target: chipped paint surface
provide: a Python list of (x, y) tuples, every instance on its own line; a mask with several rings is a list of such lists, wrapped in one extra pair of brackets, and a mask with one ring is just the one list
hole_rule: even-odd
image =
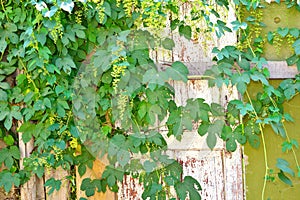
[[(201, 195), (202, 199), (211, 200), (239, 200), (244, 199), (243, 185), (242, 162), (240, 146), (234, 153), (226, 152), (224, 143), (220, 138), (217, 142), (215, 149), (211, 152), (206, 143), (206, 138), (198, 135), (197, 130), (196, 124), (193, 131), (185, 131), (181, 141), (177, 141), (174, 137), (166, 138), (168, 145), (168, 149), (167, 154), (171, 157), (177, 159), (183, 167), (183, 176), (189, 175), (192, 176), (198, 180), (202, 187)], [(187, 99), (192, 98), (205, 98), (207, 103), (216, 102), (225, 105), (227, 101), (237, 97), (237, 91), (231, 88), (209, 88), (207, 82), (202, 80), (193, 80), (186, 83), (186, 84), (179, 82), (171, 82), (171, 84), (175, 89), (175, 99), (177, 104), (184, 105)], [(143, 190), (136, 180), (126, 175), (122, 188), (119, 192), (118, 197), (121, 200), (137, 200), (142, 199), (141, 197)], [(161, 131), (166, 133), (167, 130), (162, 128)]]
[(142, 185), (139, 184), (138, 180), (126, 175), (124, 177), (123, 184), (120, 188), (118, 194), (118, 199), (121, 200), (140, 200), (142, 195), (143, 189)]
[[(229, 153), (225, 151), (225, 143), (219, 139), (215, 148), (212, 152), (206, 144), (206, 137), (200, 137), (197, 132), (198, 125), (195, 123), (193, 131), (185, 131), (180, 142), (173, 137), (166, 138), (169, 149), (167, 152), (169, 156), (175, 158), (183, 165), (184, 175), (190, 175), (197, 179), (201, 184), (202, 188), (202, 199), (213, 200), (239, 200), (244, 199), (242, 165), (242, 159), (240, 147), (233, 153)], [(200, 68), (206, 68), (211, 65), (211, 61), (214, 55), (210, 53), (214, 46), (222, 47), (236, 43), (237, 38), (235, 33), (228, 33), (221, 40), (212, 35), (212, 40), (206, 42), (207, 38), (200, 35), (197, 41), (189, 41), (182, 37), (177, 33), (173, 33), (169, 30), (165, 30), (166, 34), (174, 39), (175, 45), (172, 51), (159, 49), (151, 52), (153, 59), (159, 64), (170, 63), (176, 61), (184, 62), (189, 67), (190, 75), (200, 75), (204, 70)], [(189, 98), (204, 98), (208, 104), (214, 102), (225, 106), (229, 100), (238, 98), (238, 94), (236, 90), (232, 88), (209, 88), (206, 80), (190, 80), (186, 83), (171, 80), (170, 84), (175, 88), (175, 102), (179, 105), (184, 105)], [(137, 200), (142, 199), (141, 197), (143, 190), (138, 181), (126, 176), (122, 188), (117, 196), (121, 200)], [(235, 16), (231, 7), (228, 14), (228, 21), (234, 21)], [(190, 7), (186, 2), (181, 9), (182, 13), (189, 12)], [(166, 135), (167, 131), (165, 126), (159, 130)], [(203, 41), (208, 43), (206, 47), (203, 46)]]

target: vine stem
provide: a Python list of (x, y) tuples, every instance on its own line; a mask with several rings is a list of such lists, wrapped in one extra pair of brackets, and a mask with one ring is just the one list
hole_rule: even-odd
[[(262, 125), (263, 124), (259, 123), (259, 128), (261, 133), (263, 149), (264, 154), (265, 170), (264, 181), (262, 190), (261, 195), (261, 199), (263, 200), (264, 198), (266, 186), (268, 173), (269, 168), (268, 164), (267, 149), (265, 141), (265, 137)], [(254, 108), (253, 103), (247, 90), (245, 91), (247, 92), (245, 92), (248, 99), (254, 111), (254, 113), (257, 119), (258, 117), (258, 115)]]
[[(295, 160), (296, 165), (298, 170), (300, 169), (299, 163), (296, 155), (295, 149), (293, 148), (293, 144), (291, 149)], [(286, 127), (283, 122), (281, 122), (285, 132), (286, 134), (287, 140), (290, 144), (291, 141), (287, 131)], [(270, 99), (275, 108), (279, 108), (278, 107), (276, 103), (273, 98), (270, 97)]]
[[(40, 96), (39, 91), (39, 90), (36, 85), (34, 81), (30, 78), (29, 81), (30, 82), (32, 83), (36, 93), (38, 93)], [(24, 69), (25, 72), (27, 76), (28, 79), (29, 75), (27, 71), (26, 67), (22, 60), (22, 59), (19, 58), (19, 60), (21, 64)]]
[[(266, 187), (267, 179), (269, 168), (268, 164), (267, 149), (265, 141), (265, 135), (263, 130), (262, 123), (258, 123), (262, 139), (263, 150), (264, 156), (264, 162), (265, 168), (264, 181), (263, 186), (261, 194), (261, 199), (263, 200), (265, 195), (265, 191)], [(248, 99), (251, 106), (252, 106), (253, 110), (254, 113), (256, 118), (258, 119), (259, 117), (256, 111), (255, 111), (253, 103), (251, 98), (250, 97), (249, 93), (246, 89), (245, 93)], [(237, 70), (237, 71), (241, 76), (240, 68), (239, 70), (238, 66), (234, 65)]]
[[(296, 163), (298, 169), (298, 171), (300, 167), (299, 164), (296, 154), (295, 149), (294, 151), (293, 144), (291, 149)], [(282, 123), (283, 127), (286, 134), (286, 136), (289, 143), (291, 141), (288, 135), (287, 130), (283, 122)]]
[[(265, 137), (262, 125), (263, 124), (259, 123), (259, 127), (261, 135), (263, 148), (264, 158), (265, 170), (263, 186), (261, 194), (261, 199), (263, 200), (265, 195), (265, 191), (267, 182), (267, 179), (269, 168), (268, 164), (267, 149), (265, 141)], [(254, 113), (257, 119), (259, 118), (257, 113), (254, 108), (253, 103), (247, 90), (245, 92), (248, 99), (254, 111)], [(250, 49), (250, 50), (253, 55), (253, 56), (257, 56), (256, 55), (252, 47), (251, 42), (247, 36), (246, 40), (247, 44)], [(243, 29), (242, 31), (244, 35), (247, 35), (245, 30)], [(240, 22), (241, 20), (241, 18), (239, 14), (237, 17)], [(241, 72), (238, 69), (239, 73)]]
[(1, 0), (1, 5), (4, 13), (8, 22), (10, 21), (10, 20), (5, 9), (3, 2), (3, 0)]
[(5, 52), (4, 50), (2, 54), (1, 52), (0, 61), (4, 60), (3, 59), (3, 57)]

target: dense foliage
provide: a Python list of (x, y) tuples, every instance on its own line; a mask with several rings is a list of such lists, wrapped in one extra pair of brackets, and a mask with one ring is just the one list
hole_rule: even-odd
[[(287, 60), (290, 65), (295, 64), (300, 68), (300, 29), (278, 29), (279, 36), (272, 33), (268, 34), (267, 41), (258, 31), (253, 33), (253, 29), (260, 26), (259, 18), (249, 16), (248, 18), (238, 17), (236, 21), (225, 23), (215, 9), (214, 3), (203, 1), (192, 1), (188, 21), (181, 18), (180, 6), (186, 1), (172, 0), (159, 1), (141, 0), (130, 1), (120, 0), (10, 1), (1, 0), (0, 17), (0, 136), (7, 145), (0, 150), (0, 163), (4, 163), (6, 169), (0, 172), (0, 184), (7, 192), (14, 186), (18, 187), (26, 182), (34, 174), (41, 178), (47, 169), (60, 167), (71, 172), (77, 165), (80, 176), (84, 174), (87, 167), (91, 168), (95, 157), (108, 162), (101, 179), (84, 179), (80, 188), (89, 196), (94, 195), (95, 191), (118, 191), (119, 185), (125, 175), (130, 175), (139, 179), (144, 188), (143, 199), (172, 199), (189, 197), (194, 200), (201, 198), (199, 193), (201, 186), (194, 178), (189, 176), (182, 178), (182, 166), (165, 154), (167, 144), (162, 133), (162, 128), (167, 128), (169, 137), (173, 136), (180, 140), (185, 129), (192, 130), (194, 121), (199, 123), (198, 133), (202, 136), (207, 134), (207, 145), (213, 149), (219, 136), (224, 140), (228, 151), (235, 151), (237, 143), (244, 144), (248, 142), (255, 147), (262, 141), (264, 146), (263, 125), (271, 125), (275, 132), (285, 138), (283, 151), (293, 151), (298, 147), (298, 142), (289, 137), (284, 127), (284, 121), (292, 121), (292, 117), (281, 108), (281, 102), (290, 99), (300, 91), (299, 78), (285, 80), (277, 89), (268, 83), (269, 74), (262, 51), (263, 42), (273, 43), (274, 38), (289, 36), (291, 45), (294, 49), (294, 54)], [(214, 32), (219, 38), (227, 31), (239, 31), (240, 40), (237, 46), (227, 46), (221, 49), (214, 48), (216, 65), (206, 72), (210, 86), (234, 85), (246, 99), (229, 101), (227, 108), (215, 103), (207, 104), (204, 99), (191, 99), (183, 106), (176, 105), (174, 98), (174, 89), (168, 84), (168, 80), (188, 81), (188, 68), (178, 60), (161, 72), (150, 57), (149, 50), (161, 47), (171, 51), (175, 45), (172, 39), (161, 33), (167, 25), (187, 39), (206, 32)], [(33, 140), (35, 147), (30, 156), (24, 159), (24, 167), (20, 168), (19, 162), (20, 156), (18, 142), (28, 143)], [(294, 175), (294, 171), (284, 159), (278, 159), (279, 177), (289, 185), (290, 181), (286, 174)], [(251, 100), (246, 87), (251, 81), (260, 82), (264, 90), (255, 100)], [(261, 7), (260, 1), (244, 1), (234, 0), (235, 7), (254, 11)], [(45, 186), (50, 187), (50, 193), (60, 188), (61, 180), (51, 179), (46, 181)], [(216, 1), (218, 8), (229, 9), (229, 2), (225, 0)], [(286, 1), (287, 6), (300, 9), (296, 1)], [(300, 177), (300, 168), (295, 154), (296, 170)], [(266, 160), (266, 181), (269, 170)], [(196, 26), (199, 21), (204, 22), (202, 27)]]

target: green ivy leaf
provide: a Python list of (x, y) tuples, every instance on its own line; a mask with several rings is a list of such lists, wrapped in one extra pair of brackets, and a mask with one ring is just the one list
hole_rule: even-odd
[(211, 110), (208, 104), (203, 102), (206, 100), (199, 98), (197, 99), (188, 99), (184, 108), (184, 110), (185, 110), (190, 114), (194, 121), (198, 121), (200, 119), (203, 121), (209, 121), (209, 116), (208, 112)]
[(109, 3), (105, 1), (103, 4), (104, 9), (104, 13), (108, 16), (111, 16), (111, 7)]
[(276, 168), (277, 166), (280, 170), (282, 172), (290, 174), (291, 176), (295, 176), (295, 174), (291, 168), (289, 166), (288, 160), (287, 162), (286, 160), (281, 158), (277, 158)]
[(297, 28), (291, 28), (289, 32), (290, 32), (290, 33), (293, 37), (298, 38), (300, 34), (300, 30)]
[(219, 119), (215, 121), (216, 122), (211, 123), (210, 127), (208, 129), (208, 133), (213, 133), (219, 135), (217, 136), (221, 136), (222, 130), (224, 126), (225, 122), (222, 120)]
[(57, 58), (55, 62), (57, 67), (61, 70), (62, 69), (63, 69), (65, 73), (70, 74), (73, 67), (74, 70), (76, 67), (75, 63), (74, 62), (71, 57), (64, 57), (62, 58)]
[(20, 175), (18, 174), (14, 174), (10, 172), (6, 171), (2, 171), (0, 174), (0, 186), (3, 186), (5, 191), (7, 192), (11, 192), (9, 191), (11, 190), (13, 185), (16, 185), (14, 186), (19, 187), (21, 181), (20, 180)]
[(20, 131), (22, 138), (23, 142), (25, 143), (29, 142), (32, 137), (32, 135), (34, 132), (36, 136), (37, 134), (36, 135), (35, 130), (37, 129), (33, 128), (33, 124), (31, 124), (31, 123), (27, 121), (28, 122), (23, 123), (18, 130), (19, 133)]
[(146, 160), (143, 164), (143, 166), (146, 172), (150, 173), (150, 172), (154, 171), (157, 166), (155, 162), (152, 162), (148, 160)]
[(13, 165), (14, 159), (15, 159), (19, 160), (20, 158), (20, 152), (17, 146), (9, 146), (11, 147), (2, 148), (0, 151), (1, 155), (3, 155), (0, 159), (0, 163), (3, 163), (4, 161), (5, 166), (10, 170)]
[(188, 196), (190, 199), (197, 200), (201, 200), (201, 197), (199, 193), (202, 189), (200, 184), (199, 184), (197, 180), (190, 176), (185, 176), (183, 182), (176, 183), (175, 186), (176, 193), (178, 196), (180, 200), (185, 200)]
[(299, 144), (297, 140), (293, 139), (291, 139), (290, 142), (297, 150), (299, 148)]
[(299, 56), (295, 55), (292, 56), (286, 59), (286, 61), (289, 67), (290, 66), (291, 66), (297, 63), (299, 59)]
[(206, 140), (207, 144), (210, 149), (213, 149), (215, 147), (217, 140), (216, 133), (208, 132), (208, 134)]
[[(276, 134), (280, 134), (282, 138), (286, 138), (286, 133), (284, 128), (282, 124), (283, 123), (274, 123), (272, 122), (270, 123), (273, 130)], [(280, 118), (279, 119), (280, 121)]]
[(234, 105), (235, 105), (238, 110), (239, 110), (241, 115), (244, 116), (248, 113), (246, 112), (250, 112), (253, 111), (253, 106), (252, 108), (251, 104), (247, 103), (244, 105), (244, 103), (242, 101), (238, 100), (233, 100), (229, 102)]
[(72, 26), (72, 30), (78, 38), (85, 39), (86, 37), (84, 30), (86, 29), (85, 27), (79, 24), (75, 24)]
[(292, 181), (285, 175), (283, 171), (280, 171), (278, 174), (279, 179), (285, 183), (286, 184), (290, 186), (293, 186)]
[(253, 81), (261, 81), (263, 84), (268, 86), (269, 84), (269, 83), (265, 76), (259, 72), (255, 71), (254, 70), (253, 74), (250, 75), (250, 76)]
[(165, 84), (165, 82), (168, 78), (161, 75), (164, 75), (164, 73), (156, 71), (155, 69), (148, 69), (143, 76), (143, 83), (148, 83), (148, 86), (153, 92), (157, 85), (159, 85), (161, 86)]
[(294, 45), (292, 45), (295, 51), (296, 55), (300, 55), (300, 39), (298, 39), (292, 44)]
[(216, 103), (212, 103), (211, 106), (211, 112), (213, 115), (214, 116), (224, 116), (225, 112), (224, 114), (224, 109), (221, 105)]
[(7, 101), (7, 97), (8, 98), (7, 94), (4, 90), (0, 89), (0, 101)]
[(217, 23), (215, 24), (216, 28), (216, 34), (219, 39), (223, 34), (224, 36), (224, 31), (231, 32), (232, 32), (232, 30), (226, 26), (226, 23), (220, 20), (217, 20)]
[(125, 167), (125, 165), (129, 163), (130, 159), (130, 153), (128, 151), (124, 150), (120, 150), (119, 152), (118, 150), (117, 156), (117, 160), (119, 164), (123, 167)]
[(204, 136), (207, 132), (210, 125), (208, 122), (202, 122), (198, 128), (198, 133), (200, 136)]
[(19, 85), (21, 85), (24, 81), (24, 80), (28, 79), (27, 78), (25, 74), (19, 74), (16, 78), (18, 86)]
[(4, 53), (4, 52), (6, 49), (8, 44), (5, 39), (5, 37), (2, 37), (0, 40), (0, 52), (3, 53)]
[(171, 134), (175, 136), (178, 140), (180, 140), (183, 133), (183, 131), (184, 127), (188, 129), (188, 130), (192, 130), (193, 126), (192, 121), (192, 119), (189, 113), (183, 113), (181, 109), (179, 109), (170, 113), (169, 117), (167, 121), (167, 124), (169, 128), (169, 135)]
[(289, 28), (283, 28), (279, 27), (277, 30), (278, 34), (283, 37), (284, 37), (288, 34), (289, 30)]
[(9, 114), (6, 116), (6, 118), (4, 122), (4, 126), (7, 130), (11, 130), (10, 129), (12, 126), (12, 119), (13, 121), (12, 116), (13, 115)]
[(233, 26), (233, 30), (236, 31), (239, 29), (246, 29), (248, 25), (247, 24), (246, 22), (242, 22), (242, 23), (237, 20), (236, 21), (232, 21), (231, 23)]
[(238, 65), (243, 69), (245, 70), (249, 70), (250, 68), (250, 62), (245, 59), (241, 59), (237, 61)]
[(14, 143), (14, 137), (13, 139), (12, 135), (8, 135), (3, 138), (3, 139), (5, 143), (9, 146), (13, 145)]
[(267, 37), (269, 43), (272, 44), (273, 42), (274, 35), (273, 32), (269, 31)]
[(175, 46), (175, 44), (173, 40), (169, 38), (165, 38), (162, 42), (162, 46), (166, 49), (168, 50), (172, 50)]
[(255, 149), (259, 148), (260, 144), (260, 139), (257, 135), (253, 134), (249, 134), (251, 135), (247, 135), (248, 137), (249, 144), (254, 148), (257, 148)]
[(182, 81), (187, 82), (188, 78), (187, 76), (189, 72), (188, 69), (182, 62), (176, 61), (171, 66), (166, 69), (166, 73), (167, 73), (171, 80)]
[(226, 150), (231, 151), (229, 152), (234, 152), (236, 150), (237, 146), (235, 139), (231, 137), (232, 138), (229, 138), (226, 142)]
[(171, 22), (171, 30), (174, 31), (178, 26), (182, 25), (182, 22), (181, 22), (177, 19), (173, 20)]
[(192, 30), (190, 26), (180, 25), (179, 28), (179, 33), (180, 35), (185, 37), (186, 39), (190, 40), (192, 36)]
[(100, 50), (97, 50), (93, 56), (94, 60), (93, 61), (95, 67), (100, 67), (104, 73), (106, 71), (110, 68), (111, 59), (111, 55), (107, 50), (103, 50), (99, 49)]
[(157, 198), (159, 194), (160, 191), (162, 191), (162, 185), (160, 184), (158, 184), (154, 182), (147, 187), (145, 189), (142, 195), (143, 200), (144, 199), (148, 199), (146, 198), (149, 197), (152, 199), (153, 198)]
[(61, 180), (57, 180), (53, 178), (51, 178), (47, 180), (44, 185), (45, 187), (49, 187), (50, 189), (48, 193), (48, 195), (52, 194), (55, 190), (58, 191), (59, 191), (60, 188), (62, 183)]
[(93, 196), (95, 193), (95, 188), (90, 178), (85, 178), (81, 183), (80, 190), (85, 191), (85, 195), (88, 197)]
[(78, 172), (81, 177), (85, 174), (86, 170), (86, 165), (84, 164), (80, 164), (78, 167)]
[(6, 82), (0, 82), (0, 88), (1, 88), (5, 90), (6, 90), (10, 89), (10, 85)]
[(106, 178), (108, 186), (113, 187), (115, 184), (116, 186), (116, 181), (120, 181), (120, 183), (123, 179), (124, 174), (123, 170), (119, 168), (115, 168), (112, 166), (106, 166), (105, 170), (102, 175), (102, 178)]
[(282, 152), (286, 152), (292, 150), (293, 145), (289, 142), (288, 141), (284, 141), (281, 146), (282, 146)]
[(292, 116), (288, 113), (285, 113), (284, 115), (284, 119), (289, 122), (294, 122), (294, 120)]

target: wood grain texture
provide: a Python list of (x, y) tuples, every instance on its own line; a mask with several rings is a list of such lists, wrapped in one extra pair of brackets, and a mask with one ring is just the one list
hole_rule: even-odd
[(95, 160), (93, 164), (93, 168), (91, 169), (87, 167), (86, 172), (82, 177), (79, 175), (77, 167), (76, 170), (76, 193), (77, 199), (80, 199), (80, 197), (84, 197), (88, 199), (89, 200), (115, 200), (117, 196), (117, 195), (109, 190), (108, 189), (106, 193), (100, 193), (96, 191), (95, 195), (91, 197), (87, 198), (85, 194), (85, 192), (80, 190), (81, 183), (83, 179), (88, 178), (94, 179), (97, 178), (101, 178), (103, 172), (105, 168), (105, 164), (99, 160)]
[(68, 200), (70, 196), (70, 186), (69, 188), (70, 183), (69, 182), (65, 177), (69, 175), (68, 171), (65, 170), (60, 167), (59, 168), (50, 170), (45, 172), (45, 180), (47, 180), (51, 178), (53, 178), (57, 180), (61, 180), (62, 181), (60, 190), (58, 191), (55, 190), (51, 195), (48, 195), (49, 189), (48, 187), (46, 190), (46, 200), (55, 200), (53, 199), (62, 200)]
[[(203, 190), (201, 191), (202, 199), (211, 200), (238, 200), (243, 199), (244, 192), (243, 187), (243, 180), (242, 159), (240, 147), (233, 153), (226, 152), (224, 142), (220, 139), (218, 139), (217, 144), (213, 151), (209, 149), (206, 143), (206, 137), (199, 136), (197, 132), (197, 124), (192, 131), (184, 131), (184, 133), (181, 141), (177, 141), (174, 137), (166, 137), (168, 148), (167, 154), (178, 161), (183, 166), (184, 176), (189, 175), (197, 179), (200, 183)], [(218, 88), (208, 88), (208, 82), (204, 80), (190, 80), (186, 83), (171, 80), (170, 84), (175, 88), (175, 100), (178, 105), (184, 105), (189, 98), (204, 98), (208, 104), (215, 102), (224, 105), (230, 100), (238, 97), (238, 93), (235, 88), (228, 87)], [(140, 200), (143, 190), (136, 180), (126, 176), (122, 188), (119, 192), (119, 200)], [(167, 131), (164, 127), (159, 130), (166, 135)]]
[[(268, 69), (270, 73), (270, 79), (280, 79), (293, 78), (299, 73), (296, 66), (295, 65), (289, 66), (287, 65), (286, 61), (269, 61), (262, 67), (268, 68)], [(204, 62), (201, 61), (197, 62), (182, 62), (188, 67), (189, 71), (189, 78), (190, 80), (201, 79), (206, 79), (200, 76), (204, 74), (206, 70), (210, 69), (214, 64), (214, 62)], [(171, 65), (171, 62), (161, 62), (163, 63), (158, 63), (158, 69), (160, 70), (164, 70)]]
[[(34, 200), (38, 199), (37, 194), (38, 193), (37, 188), (37, 177), (35, 176), (31, 176), (30, 180), (26, 182), (26, 183), (22, 185), (20, 190), (21, 196), (21, 200)], [(19, 140), (20, 158), (20, 169), (23, 169), (24, 167), (23, 163), (25, 158), (30, 156), (30, 154), (34, 147), (34, 142), (33, 138), (27, 143), (25, 144), (22, 139), (22, 133), (19, 133)], [(39, 198), (42, 199), (44, 195)]]
[[(235, 154), (226, 152), (224, 143), (220, 138), (217, 142), (215, 149), (211, 152), (206, 143), (206, 137), (200, 137), (197, 132), (197, 123), (192, 131), (185, 131), (180, 142), (173, 137), (166, 138), (168, 145), (168, 155), (176, 159), (183, 165), (184, 175), (190, 175), (197, 179), (201, 184), (203, 189), (201, 193), (202, 199), (213, 200), (225, 199), (229, 200), (242, 199), (244, 194), (243, 185), (242, 160), (240, 146)], [(152, 52), (152, 57), (158, 66), (159, 70), (163, 70), (171, 65), (175, 61), (181, 61), (189, 68), (189, 81), (186, 83), (175, 81), (169, 81), (175, 90), (175, 102), (179, 105), (185, 105), (186, 101), (191, 98), (204, 98), (207, 104), (214, 102), (225, 106), (229, 100), (239, 98), (238, 93), (235, 88), (228, 87), (218, 88), (209, 88), (207, 81), (200, 77), (208, 69), (215, 63), (211, 61), (214, 55), (210, 52), (214, 46), (221, 48), (227, 45), (234, 45), (237, 40), (236, 33), (228, 33), (221, 40), (211, 35), (212, 40), (207, 42), (205, 37), (200, 36), (198, 41), (189, 41), (182, 37), (177, 33), (171, 33), (168, 29), (166, 31), (175, 43), (175, 47), (170, 51), (159, 49)], [(119, 193), (120, 200), (141, 200), (142, 187), (136, 184), (138, 181), (127, 176), (124, 181), (123, 186)], [(228, 21), (235, 19), (233, 7), (229, 9), (228, 16)], [(187, 12), (191, 8), (186, 4), (184, 4), (180, 11)], [(159, 130), (166, 135), (167, 131), (165, 127)], [(206, 42), (206, 46), (202, 45)]]

